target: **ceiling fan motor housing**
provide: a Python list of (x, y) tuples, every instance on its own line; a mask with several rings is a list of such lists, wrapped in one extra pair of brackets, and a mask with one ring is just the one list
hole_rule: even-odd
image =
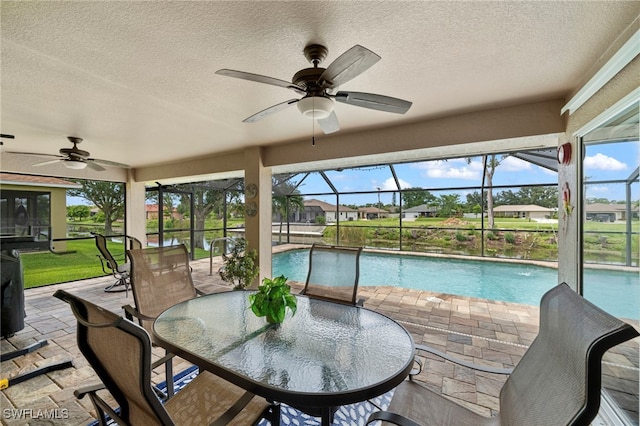
[(318, 84), (320, 77), (325, 70), (324, 68), (306, 68), (299, 71), (294, 75), (291, 82), (306, 89), (308, 95), (321, 96), (324, 92), (323, 88)]

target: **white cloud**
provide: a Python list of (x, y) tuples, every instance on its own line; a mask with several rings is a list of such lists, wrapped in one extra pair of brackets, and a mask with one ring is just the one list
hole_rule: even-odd
[[(397, 186), (393, 177), (390, 177), (380, 184), (376, 181), (373, 182), (374, 189), (377, 189), (379, 186), (383, 190), (397, 190)], [(412, 186), (411, 184), (401, 179), (397, 179), (402, 189), (407, 188), (411, 188)]]
[(612, 157), (607, 156), (601, 153), (598, 153), (593, 156), (585, 157), (584, 162), (584, 166), (586, 170), (601, 170), (612, 171), (623, 170), (627, 169), (627, 165), (623, 163)]
[(442, 160), (420, 163), (416, 166), (423, 170), (426, 177), (438, 179), (445, 178), (461, 179), (472, 180), (481, 178), (482, 172), (482, 163), (478, 161), (473, 161), (469, 164), (463, 159), (455, 159), (447, 161), (442, 161)]
[(590, 192), (601, 193), (601, 194), (610, 192), (609, 191), (609, 188), (606, 186), (602, 186), (590, 185), (587, 187), (587, 191)]
[(519, 158), (514, 157), (512, 156), (508, 156), (501, 162), (497, 169), (498, 171), (503, 172), (519, 172), (532, 169), (532, 164)]

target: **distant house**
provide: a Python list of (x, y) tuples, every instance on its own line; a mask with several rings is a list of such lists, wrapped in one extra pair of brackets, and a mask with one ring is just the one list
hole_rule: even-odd
[(407, 209), (402, 212), (404, 219), (415, 219), (419, 217), (436, 217), (438, 209), (434, 206), (430, 206), (426, 204), (422, 204), (424, 205), (415, 206)]
[[(158, 219), (159, 216), (158, 213), (159, 206), (156, 204), (146, 204), (145, 207), (146, 219)], [(183, 219), (183, 215), (177, 211), (177, 208), (173, 207), (171, 217), (174, 219), (180, 220)], [(167, 217), (169, 216), (165, 213), (163, 217)]]
[(371, 207), (358, 208), (357, 213), (358, 211), (358, 218), (368, 220), (374, 219), (385, 218), (389, 217), (389, 213), (387, 210), (376, 207), (371, 206)]
[[(66, 193), (68, 189), (80, 189), (81, 185), (58, 178), (7, 173), (0, 172), (0, 232), (5, 235), (13, 235), (22, 236), (31, 235), (36, 236), (40, 239), (63, 239), (67, 237), (66, 218)], [(63, 241), (56, 243), (55, 249), (62, 252), (67, 248)], [(48, 234), (51, 228), (51, 235)]]
[(521, 218), (534, 220), (539, 219), (549, 219), (554, 214), (555, 210), (551, 208), (548, 208), (536, 205), (503, 205), (495, 207), (493, 210), (495, 217), (514, 218)]
[[(595, 203), (591, 204), (586, 204), (585, 206), (586, 220), (593, 220), (603, 222), (613, 222), (617, 220), (626, 220), (627, 215), (626, 204), (616, 204)], [(638, 206), (631, 206), (631, 214), (632, 218), (637, 218), (639, 209)]]
[(298, 218), (297, 222), (314, 222), (316, 217), (321, 216), (325, 218), (326, 223), (330, 223), (337, 222), (338, 218), (341, 221), (352, 221), (358, 219), (358, 211), (345, 206), (340, 206), (339, 209), (335, 205), (315, 199), (310, 199), (308, 200), (304, 200), (304, 210), (296, 214)]

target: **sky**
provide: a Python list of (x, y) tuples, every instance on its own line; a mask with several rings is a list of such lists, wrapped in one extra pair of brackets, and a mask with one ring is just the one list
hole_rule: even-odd
[[(482, 161), (480, 157), (474, 157), (468, 162), (465, 158), (419, 162), (393, 165), (402, 188), (419, 187), (430, 189), (435, 196), (455, 191), (433, 191), (434, 188), (458, 188), (475, 186), (480, 187), (482, 180)], [(397, 188), (388, 166), (376, 166), (325, 172), (338, 191), (344, 192), (375, 191), (366, 195), (341, 195), (339, 204), (350, 204), (361, 205), (378, 202), (378, 195), (383, 205), (393, 203), (392, 193), (386, 192)], [(588, 181), (617, 180), (626, 180), (640, 163), (640, 142), (631, 142), (588, 145), (585, 150), (584, 173)], [(514, 157), (506, 157), (497, 168), (494, 177), (494, 185), (545, 184), (557, 184), (557, 173)], [(625, 184), (594, 184), (587, 186), (587, 198), (605, 198), (611, 201), (625, 199)], [(318, 173), (313, 173), (303, 181), (299, 188), (302, 194), (322, 193), (330, 193), (331, 189)], [(314, 195), (305, 198), (316, 198), (334, 204), (336, 196), (330, 195), (324, 196)], [(75, 197), (67, 197), (67, 205), (89, 204), (82, 199)], [(632, 187), (632, 200), (640, 199), (639, 186), (636, 182)], [(456, 191), (464, 202), (466, 194), (475, 190), (460, 190)], [(301, 174), (295, 181), (299, 181), (305, 175)]]
[[(412, 187), (433, 188), (457, 188), (482, 185), (482, 161), (480, 157), (473, 157), (469, 163), (465, 158), (394, 165), (401, 187), (406, 188)], [(640, 163), (640, 144), (635, 142), (602, 144), (587, 146), (584, 161), (584, 173), (590, 181), (615, 180), (626, 180)], [(383, 191), (395, 189), (395, 183), (388, 168), (362, 169), (326, 172), (328, 176), (340, 192), (360, 191), (376, 191), (381, 188), (380, 200), (381, 204), (390, 204), (392, 195)], [(515, 157), (506, 157), (496, 169), (493, 181), (494, 186), (528, 184), (557, 184), (558, 178), (556, 172), (537, 166)], [(612, 201), (625, 199), (625, 184), (595, 184), (587, 186), (587, 198), (606, 198)], [(377, 193), (366, 196), (341, 196), (340, 204), (356, 204), (377, 203)], [(320, 179), (306, 179), (300, 190), (304, 193), (327, 191), (327, 185)], [(632, 186), (632, 199), (636, 200), (640, 198), (638, 183)], [(314, 196), (309, 198), (316, 198), (335, 204), (335, 196)], [(464, 201), (466, 194), (475, 190), (463, 190), (459, 191), (443, 191), (459, 193)], [(436, 195), (442, 193), (431, 191)]]

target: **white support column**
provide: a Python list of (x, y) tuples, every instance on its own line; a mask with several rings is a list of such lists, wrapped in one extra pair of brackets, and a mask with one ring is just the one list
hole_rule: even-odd
[(145, 193), (145, 186), (143, 182), (135, 182), (133, 172), (129, 170), (126, 186), (126, 215), (125, 219), (127, 226), (127, 234), (140, 240), (145, 248), (146, 240)]
[(580, 273), (582, 260), (581, 251), (580, 219), (581, 215), (580, 208), (580, 202), (582, 191), (579, 169), (582, 160), (577, 139), (565, 135), (559, 139), (559, 146), (570, 142), (572, 155), (569, 163), (558, 165), (558, 283), (564, 282), (577, 292), (581, 281)]
[(245, 194), (245, 236), (250, 250), (255, 249), (258, 253), (260, 271), (258, 279), (251, 287), (256, 287), (265, 276), (271, 278), (272, 246), (272, 195), (271, 168), (264, 166), (262, 148), (256, 147), (245, 150), (245, 188), (250, 185), (256, 185), (256, 194), (252, 199)]

